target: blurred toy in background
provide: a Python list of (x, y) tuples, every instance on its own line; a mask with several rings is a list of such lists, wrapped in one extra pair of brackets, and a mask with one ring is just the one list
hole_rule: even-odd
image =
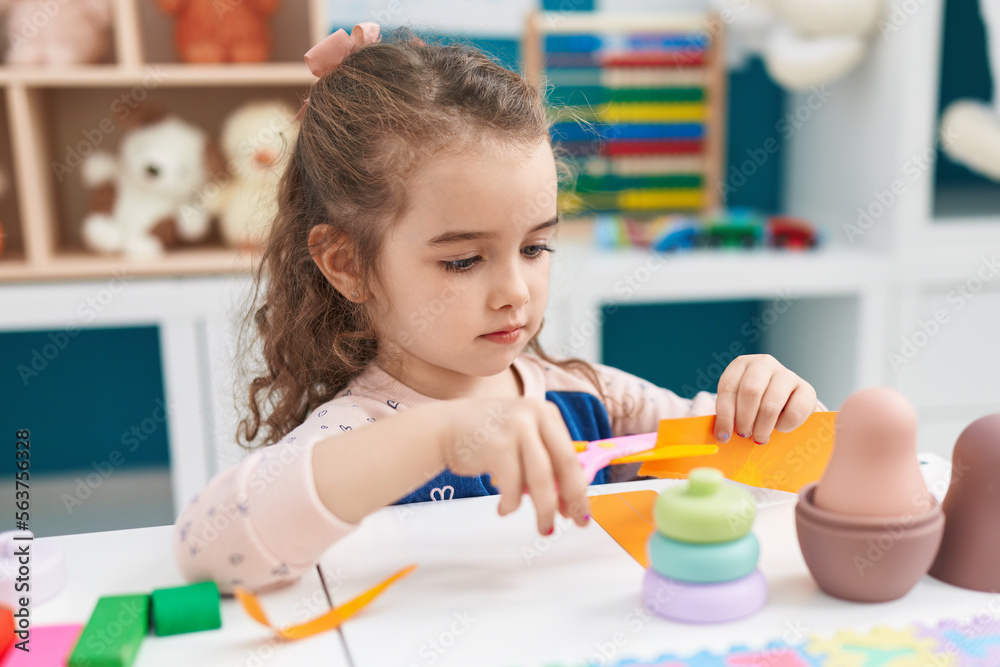
[(988, 178), (1000, 181), (1000, 92), (997, 88), (1000, 81), (1000, 0), (980, 0), (979, 5), (987, 36), (987, 58), (993, 81), (993, 104), (971, 99), (959, 99), (950, 104), (942, 115), (940, 132), (942, 148), (951, 159)]
[(855, 67), (867, 54), (872, 35), (880, 18), (882, 3), (878, 0), (727, 0), (712, 0), (713, 6), (731, 19), (726, 22), (730, 37), (730, 67), (740, 67), (749, 53), (757, 53), (762, 56), (770, 76), (783, 87), (794, 90), (803, 90), (837, 80)]
[(729, 212), (704, 217), (699, 233), (696, 237), (696, 245), (700, 247), (719, 248), (752, 248), (764, 245), (766, 221), (763, 217), (744, 209), (731, 209)]
[(277, 211), (277, 197), (278, 185), (296, 138), (298, 125), (295, 121), (295, 111), (281, 101), (259, 101), (245, 104), (232, 112), (224, 122), (220, 142), (231, 178), (218, 191), (209, 204), (211, 212), (218, 216), (223, 239), (227, 244), (246, 250), (255, 250), (263, 246)]
[(675, 220), (669, 223), (651, 240), (650, 246), (660, 252), (667, 252), (691, 249), (695, 247), (700, 232), (698, 219), (686, 216), (680, 216)]
[(814, 248), (820, 243), (820, 236), (816, 229), (809, 223), (797, 218), (785, 216), (771, 216), (768, 221), (769, 245), (776, 248), (799, 249), (809, 249)]
[(595, 245), (602, 248), (647, 247), (658, 252), (682, 252), (699, 248), (748, 249), (763, 247), (793, 250), (813, 249), (822, 244), (822, 234), (815, 226), (804, 220), (788, 216), (767, 216), (745, 208), (733, 208), (703, 215), (687, 214), (672, 214), (643, 219), (617, 214), (602, 214), (594, 217), (592, 238)]
[(83, 221), (82, 235), (85, 246), (100, 253), (122, 253), (128, 258), (145, 259), (161, 256), (165, 250), (185, 242), (197, 242), (209, 234), (211, 218), (205, 204), (212, 175), (222, 172), (221, 157), (206, 132), (164, 111), (150, 108), (134, 111), (130, 118), (134, 123), (124, 134), (117, 158), (105, 152), (94, 152), (82, 164), (82, 181), (92, 192), (90, 211)]
[(6, 14), (5, 24), (8, 47), (4, 58), (8, 64), (23, 65), (73, 65), (99, 62), (110, 52), (112, 12), (111, 0), (77, 0), (58, 2), (50, 0), (0, 0), (0, 11)]
[(279, 0), (246, 0), (222, 2), (218, 0), (157, 0), (158, 5), (165, 13), (176, 16), (175, 44), (182, 60), (189, 63), (252, 63), (268, 61), (271, 54), (271, 36), (268, 21), (276, 10)]

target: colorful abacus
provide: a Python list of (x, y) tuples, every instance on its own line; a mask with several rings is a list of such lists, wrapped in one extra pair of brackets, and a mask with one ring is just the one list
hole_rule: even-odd
[(713, 468), (695, 468), (689, 472), (688, 481), (667, 489), (657, 499), (654, 509), (655, 530), (648, 541), (649, 568), (644, 578), (643, 597), (645, 607), (654, 613), (672, 620), (695, 623), (725, 622), (750, 615), (763, 606), (767, 597), (767, 582), (757, 567), (760, 545), (750, 529), (757, 512), (752, 497), (746, 490), (725, 482), (722, 472)]
[(529, 16), (522, 49), (527, 79), (536, 85), (545, 79), (548, 101), (564, 120), (555, 122), (551, 138), (577, 160), (581, 168), (574, 190), (561, 194), (560, 208), (567, 213), (629, 212), (635, 215), (657, 215), (676, 211), (713, 210), (717, 205), (724, 150), (726, 80), (721, 22), (706, 14), (651, 14), (617, 15), (587, 12), (534, 13)]

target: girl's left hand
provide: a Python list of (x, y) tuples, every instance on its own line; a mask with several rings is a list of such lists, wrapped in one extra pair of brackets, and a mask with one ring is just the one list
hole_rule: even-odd
[(716, 438), (721, 442), (728, 441), (732, 433), (751, 438), (757, 444), (766, 444), (773, 429), (783, 432), (789, 432), (801, 425), (818, 407), (817, 396), (813, 387), (778, 362), (773, 356), (766, 354), (740, 355), (732, 361), (719, 379), (717, 392), (715, 430)]

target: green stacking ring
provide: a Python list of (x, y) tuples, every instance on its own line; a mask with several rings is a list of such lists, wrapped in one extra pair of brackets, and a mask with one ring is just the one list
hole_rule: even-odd
[(151, 595), (152, 617), (155, 634), (161, 636), (221, 628), (220, 593), (214, 581), (208, 581), (187, 586), (154, 590)]
[(657, 530), (666, 537), (679, 541), (695, 543), (713, 543), (737, 540), (749, 533), (756, 514), (756, 508), (750, 493), (737, 485), (726, 483), (721, 471), (708, 467), (691, 469), (687, 482), (668, 488), (659, 495), (654, 506), (654, 517)]
[(757, 566), (759, 554), (759, 542), (752, 532), (737, 540), (728, 542), (707, 544), (698, 544), (676, 541), (654, 532), (649, 539), (647, 547), (651, 568), (664, 577), (691, 583), (718, 583), (737, 579), (749, 575)]

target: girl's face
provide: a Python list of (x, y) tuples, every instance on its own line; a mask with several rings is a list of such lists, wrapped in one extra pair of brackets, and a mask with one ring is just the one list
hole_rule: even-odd
[[(436, 156), (411, 179), (409, 208), (388, 237), (379, 269), (390, 300), (389, 312), (380, 313), (377, 322), (380, 345), (401, 350), (403, 363), (392, 367), (397, 377), (415, 388), (468, 386), (469, 376), (486, 377), (504, 373), (540, 327), (547, 300), (550, 264), (549, 245), (557, 223), (557, 174), (549, 141), (544, 140), (528, 155), (517, 159), (498, 156), (488, 149)], [(505, 330), (512, 334), (487, 336)]]

